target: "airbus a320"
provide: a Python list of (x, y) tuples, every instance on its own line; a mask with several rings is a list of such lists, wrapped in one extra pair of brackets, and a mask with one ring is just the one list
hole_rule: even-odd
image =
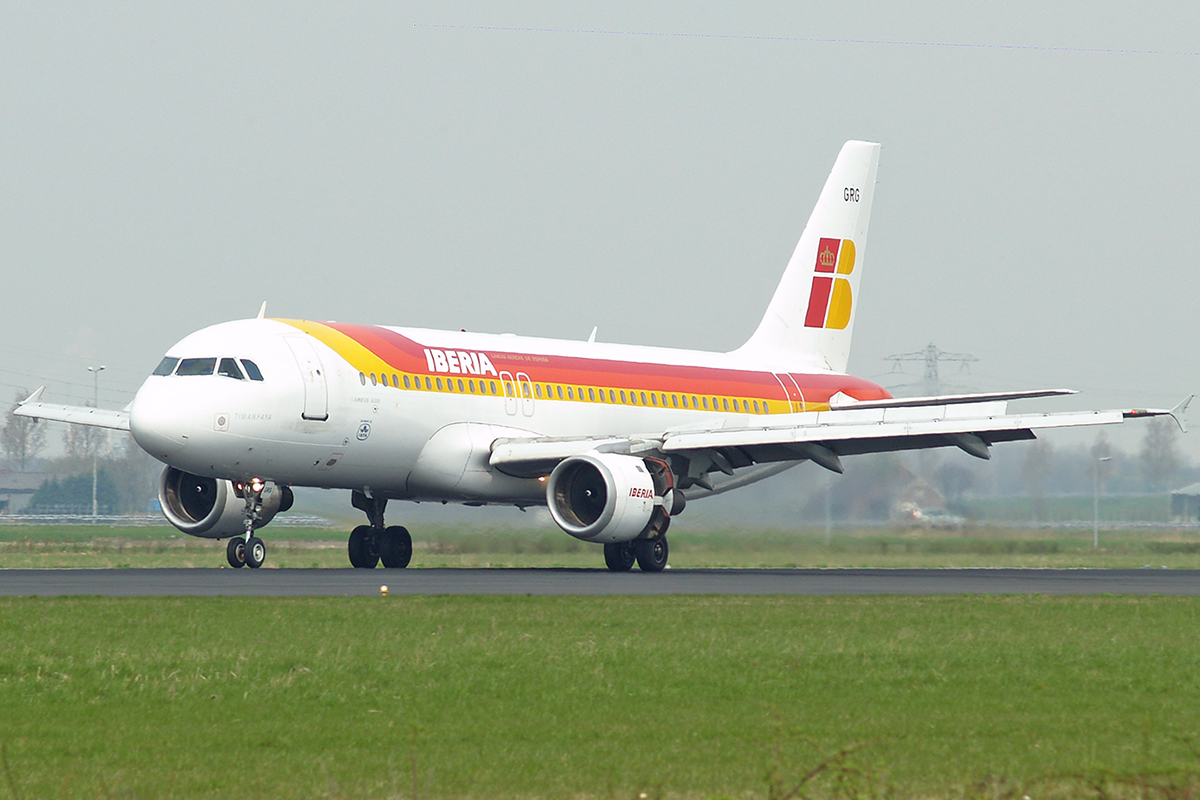
[(125, 411), (48, 404), (38, 390), (15, 411), (24, 416), (127, 430), (142, 449), (165, 464), (158, 490), (164, 515), (177, 529), (194, 536), (228, 540), (227, 559), (232, 566), (261, 567), (267, 555), (260, 529), (293, 504), (292, 486), (347, 490), (367, 521), (348, 535), (348, 560), (356, 568), (406, 568), (413, 554), (408, 530), (384, 523), (389, 500), (444, 501), (474, 505), (547, 506), (557, 525), (570, 536), (601, 545), (608, 570), (659, 572), (668, 565), (668, 529), (689, 500), (747, 485), (804, 460), (839, 473), (846, 455), (952, 446), (983, 459), (995, 443), (1033, 438), (1038, 429), (1119, 423), (1134, 416), (1178, 415), (1184, 408), (1009, 414), (1008, 401), (1066, 393), (1059, 390), (896, 399), (878, 384), (846, 374), (880, 151), (876, 143), (853, 141), (844, 144), (768, 307), (752, 337), (733, 352), (709, 352), (372, 325), (258, 317), (206, 327), (173, 345)]

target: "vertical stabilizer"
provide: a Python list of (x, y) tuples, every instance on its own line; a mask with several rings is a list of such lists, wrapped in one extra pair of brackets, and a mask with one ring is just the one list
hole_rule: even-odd
[(817, 368), (841, 373), (846, 371), (854, 320), (880, 149), (877, 143), (850, 141), (843, 146), (767, 310), (755, 333), (735, 354), (773, 365), (780, 369)]

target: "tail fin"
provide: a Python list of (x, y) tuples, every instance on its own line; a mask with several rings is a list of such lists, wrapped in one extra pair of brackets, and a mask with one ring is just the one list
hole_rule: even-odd
[(843, 146), (767, 310), (754, 335), (734, 354), (775, 365), (782, 369), (811, 368), (841, 372), (846, 371), (880, 149), (880, 144), (850, 140)]

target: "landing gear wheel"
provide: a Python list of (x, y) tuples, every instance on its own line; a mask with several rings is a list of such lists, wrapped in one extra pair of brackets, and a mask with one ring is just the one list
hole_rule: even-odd
[(227, 546), (227, 560), (231, 567), (236, 568), (242, 568), (245, 564), (246, 558), (245, 539), (235, 536), (228, 541)]
[(348, 543), (348, 552), (350, 563), (354, 568), (367, 569), (373, 569), (377, 566), (379, 559), (378, 546), (375, 537), (375, 532), (370, 526), (358, 526), (351, 532)]
[(634, 547), (632, 542), (617, 542), (604, 544), (604, 555), (607, 568), (613, 572), (626, 572), (631, 570), (637, 558)]
[(634, 545), (637, 563), (643, 572), (660, 572), (666, 567), (668, 558), (668, 546), (665, 537), (660, 536), (653, 539), (647, 539), (635, 540)]
[(401, 526), (392, 526), (385, 529), (379, 539), (379, 558), (385, 568), (396, 569), (407, 567), (411, 560), (412, 552), (412, 542), (411, 537), (407, 529)]
[(249, 540), (244, 543), (245, 560), (246, 566), (256, 569), (262, 566), (265, 560), (266, 551), (264, 541), (253, 535)]

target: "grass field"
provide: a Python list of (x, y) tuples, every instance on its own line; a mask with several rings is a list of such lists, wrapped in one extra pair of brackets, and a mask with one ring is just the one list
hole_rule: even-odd
[(1184, 797), (1199, 790), (1200, 681), (1199, 600), (1167, 598), (388, 598), (360, 599), (0, 599), (0, 797), (529, 798), (780, 798), (820, 766), (802, 796), (928, 798), (1005, 797)]
[[(823, 530), (729, 530), (717, 528), (689, 528), (682, 526), (671, 531), (671, 565), (676, 568), (725, 567), (1012, 567), (1200, 568), (1200, 529), (1100, 529), (1100, 549), (1093, 549), (1092, 529), (1027, 529), (991, 526), (949, 530), (907, 529), (836, 529), (827, 541)], [(168, 527), (109, 527), (0, 525), (0, 568), (77, 567), (211, 567), (225, 564), (224, 543), (191, 538)], [(527, 567), (599, 567), (604, 564), (600, 547), (573, 539), (556, 529), (461, 529), (430, 527), (414, 530), (414, 567), (463, 567), (486, 566)], [(263, 532), (268, 548), (267, 568), (347, 567), (345, 532), (336, 529), (268, 528)]]
[[(0, 599), (0, 798), (150, 797), (383, 798), (707, 798), (860, 797), (917, 798), (1200, 797), (1200, 644), (1192, 634), (1200, 620), (1200, 598), (715, 598), (425, 598), (364, 599)], [(822, 531), (673, 530), (673, 566), (806, 566), (1140, 566), (1200, 567), (1200, 536), (1191, 531), (1101, 530), (1101, 549), (1091, 548), (1091, 531), (981, 528), (960, 531), (836, 530), (829, 542)], [(224, 545), (177, 535), (169, 528), (28, 527), (0, 525), (0, 567), (115, 566), (214, 566), (224, 562)], [(553, 531), (423, 530), (413, 564), (424, 566), (600, 566), (600, 550)], [(345, 545), (338, 530), (269, 529), (269, 565), (345, 567)]]

